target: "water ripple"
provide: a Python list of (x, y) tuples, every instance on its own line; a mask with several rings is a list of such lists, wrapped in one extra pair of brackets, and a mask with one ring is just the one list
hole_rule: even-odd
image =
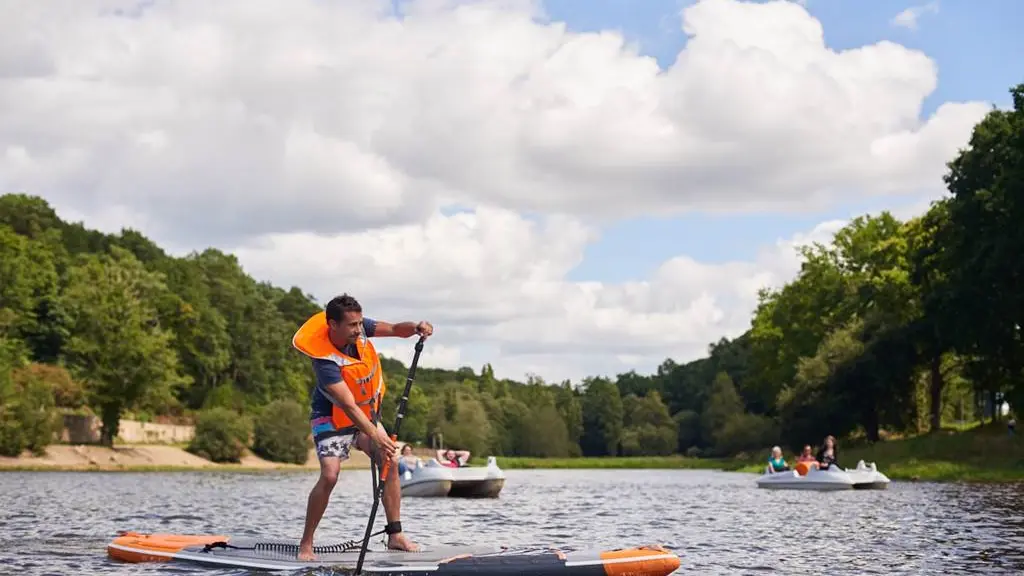
[[(983, 486), (954, 484), (894, 483), (887, 492), (813, 493), (757, 490), (750, 475), (703, 471), (647, 471), (625, 470), (564, 471), (512, 470), (499, 500), (407, 499), (402, 502), (403, 523), (412, 538), (431, 545), (492, 544), (527, 550), (551, 546), (569, 550), (661, 543), (683, 557), (682, 573), (719, 574), (805, 573), (810, 574), (1024, 574), (1024, 485)], [(21, 576), (60, 574), (230, 575), (248, 574), (243, 570), (215, 570), (172, 564), (128, 565), (107, 559), (104, 545), (120, 530), (251, 535), (294, 540), (301, 534), (306, 497), (315, 480), (314, 474), (128, 473), (27, 473), (0, 473), (0, 566)], [(370, 483), (367, 471), (345, 471), (318, 532), (318, 544), (335, 542), (362, 535), (371, 502)], [(331, 571), (307, 572), (319, 576)]]

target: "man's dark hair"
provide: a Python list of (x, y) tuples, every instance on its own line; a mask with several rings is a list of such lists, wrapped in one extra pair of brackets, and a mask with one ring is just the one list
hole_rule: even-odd
[(328, 302), (325, 308), (326, 319), (341, 323), (344, 312), (362, 312), (361, 306), (355, 298), (345, 293), (335, 297)]

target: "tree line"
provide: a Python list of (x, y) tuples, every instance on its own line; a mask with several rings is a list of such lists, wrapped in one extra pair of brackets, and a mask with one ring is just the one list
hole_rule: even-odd
[[(1024, 211), (1024, 84), (1012, 88), (1013, 110), (992, 110), (975, 128), (943, 178), (949, 193), (922, 215), (902, 222), (889, 213), (855, 218), (827, 243), (803, 247), (800, 273), (783, 287), (762, 290), (748, 332), (711, 344), (707, 357), (681, 364), (667, 358), (653, 374), (626, 373), (550, 384), (533, 375), (526, 382), (496, 378), (490, 365), (447, 370), (420, 366), (403, 426), (402, 439), (425, 445), (437, 440), (481, 454), (563, 457), (583, 455), (731, 455), (781, 443), (792, 449), (830, 434), (879, 441), (888, 433), (938, 431), (944, 421), (978, 419), (985, 407), (1006, 401), (1016, 410), (1024, 404), (1022, 327), (1024, 320)], [(102, 420), (102, 443), (112, 444), (122, 417), (220, 420), (226, 414), (257, 416), (271, 404), (291, 415), (298, 443), (305, 439), (305, 408), (313, 382), (307, 361), (290, 347), (291, 334), (320, 304), (296, 286), (286, 290), (247, 276), (235, 257), (212, 248), (174, 258), (135, 229), (107, 235), (61, 219), (44, 199), (26, 194), (6, 194), (0, 204), (0, 453), (14, 454), (51, 443), (58, 415), (70, 411), (92, 412)], [(407, 368), (396, 359), (383, 359), (392, 390), (403, 384)], [(393, 421), (397, 391), (385, 402), (384, 423)], [(266, 427), (281, 424), (265, 416)]]

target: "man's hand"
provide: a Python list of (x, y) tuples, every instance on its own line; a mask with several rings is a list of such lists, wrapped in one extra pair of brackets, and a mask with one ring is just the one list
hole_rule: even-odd
[(421, 335), (427, 337), (431, 336), (433, 332), (433, 327), (431, 323), (426, 321), (415, 322), (407, 321), (393, 324), (382, 321), (377, 321), (374, 337), (393, 337), (408, 338), (415, 335)]
[(397, 450), (397, 447), (385, 430), (381, 425), (376, 428), (375, 434), (371, 437), (377, 447), (381, 452), (381, 457), (385, 456), (389, 458), (393, 457)]
[(430, 322), (424, 321), (420, 321), (416, 326), (415, 332), (419, 335), (426, 337), (432, 335), (433, 328)]

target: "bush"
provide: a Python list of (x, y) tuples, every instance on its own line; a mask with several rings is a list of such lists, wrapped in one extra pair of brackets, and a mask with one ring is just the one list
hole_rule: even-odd
[(45, 376), (48, 371), (37, 369), (39, 365), (30, 364), (9, 370), (6, 377), (0, 384), (0, 455), (17, 457), (26, 449), (37, 455), (45, 454), (45, 448), (53, 441), (55, 433), (59, 430), (60, 416), (56, 410), (52, 383)]
[(701, 421), (700, 416), (696, 411), (690, 410), (682, 410), (674, 415), (672, 419), (676, 422), (677, 428), (677, 450), (684, 451), (691, 447), (698, 446), (701, 442)]
[(262, 409), (255, 422), (253, 452), (259, 456), (271, 461), (298, 464), (302, 464), (307, 461), (310, 447), (309, 440), (310, 433), (308, 413), (301, 404), (293, 400), (277, 400), (267, 405)]
[(248, 443), (250, 427), (248, 420), (239, 414), (226, 408), (217, 407), (202, 411), (197, 415), (194, 436), (187, 449), (192, 453), (217, 463), (232, 462), (238, 463)]
[(674, 452), (678, 443), (678, 433), (675, 428), (668, 426), (657, 426), (649, 423), (645, 423), (639, 426), (632, 426), (623, 430), (621, 440), (621, 449), (623, 456), (667, 456)]
[(774, 421), (766, 416), (745, 413), (730, 416), (725, 424), (714, 436), (715, 443), (714, 447), (716, 452), (722, 455), (735, 455), (744, 451), (766, 451), (773, 445), (779, 443), (779, 433)]

